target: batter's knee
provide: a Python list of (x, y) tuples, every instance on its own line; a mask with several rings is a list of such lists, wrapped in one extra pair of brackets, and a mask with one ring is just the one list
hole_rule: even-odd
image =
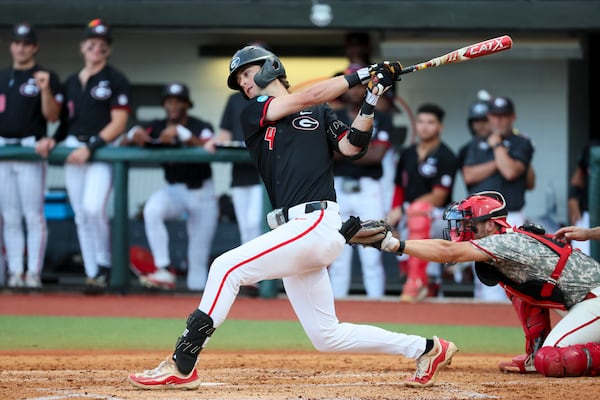
[(340, 348), (340, 342), (339, 338), (337, 334), (337, 329), (333, 328), (318, 328), (311, 331), (306, 331), (309, 338), (315, 349), (321, 352), (339, 352), (344, 350)]

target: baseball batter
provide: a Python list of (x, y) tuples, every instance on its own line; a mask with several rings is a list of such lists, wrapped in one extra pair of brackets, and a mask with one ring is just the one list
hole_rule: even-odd
[[(417, 371), (407, 384), (415, 386), (431, 386), (440, 368), (448, 364), (457, 349), (454, 344), (436, 337), (432, 339), (392, 332), (373, 326), (340, 323), (336, 316), (331, 285), (326, 268), (340, 252), (345, 244), (345, 239), (339, 231), (342, 225), (333, 184), (333, 151), (348, 157), (359, 157), (365, 153), (370, 142), (374, 108), (380, 95), (392, 85), (402, 67), (397, 63), (381, 63), (348, 75), (331, 78), (290, 95), (284, 67), (278, 57), (263, 48), (248, 45), (235, 53), (230, 64), (228, 86), (241, 92), (251, 100), (241, 116), (247, 146), (264, 182), (274, 210), (267, 218), (272, 230), (218, 257), (211, 265), (207, 284), (199, 305), (189, 316), (184, 332), (178, 340), (173, 353), (155, 369), (130, 375), (129, 380), (135, 386), (147, 389), (182, 388), (197, 388), (200, 384), (196, 363), (200, 352), (216, 329), (224, 322), (241, 285), (253, 284), (261, 280), (282, 278), (287, 295), (300, 322), (315, 347), (323, 352), (363, 352), (395, 354), (417, 359)], [(337, 120), (334, 113), (323, 103), (336, 98), (350, 88), (367, 83), (365, 99), (360, 112), (349, 127)]]
[(99, 19), (94, 19), (87, 25), (79, 48), (86, 64), (81, 70), (67, 78), (65, 85), (65, 115), (61, 116), (61, 127), (53, 139), (53, 145), (66, 137), (65, 145), (74, 149), (66, 158), (65, 171), (65, 180), (69, 199), (74, 211), (78, 237), (86, 275), (86, 293), (93, 294), (103, 291), (109, 281), (111, 261), (109, 226), (106, 207), (112, 184), (112, 166), (105, 162), (88, 162), (96, 150), (106, 145), (110, 145), (125, 129), (130, 109), (129, 105), (130, 87), (127, 79), (123, 74), (108, 64), (111, 48), (112, 38), (108, 25)]
[[(0, 71), (0, 146), (21, 146), (36, 147), (36, 151), (43, 157), (47, 156), (47, 122), (58, 120), (63, 97), (58, 76), (37, 64), (35, 58), (39, 48), (36, 34), (31, 26), (25, 23), (14, 25), (10, 46), (13, 63), (10, 68)], [(4, 222), (3, 234), (6, 244), (6, 252), (9, 271), (8, 286), (12, 288), (26, 287), (31, 288), (41, 288), (40, 274), (42, 270), (47, 241), (47, 231), (44, 210), (44, 200), (47, 164), (42, 161), (0, 161), (0, 181), (2, 185), (0, 192), (0, 208)], [(25, 248), (27, 248), (27, 273), (24, 275), (24, 260)], [(26, 240), (22, 222), (24, 218), (27, 233)]]
[[(543, 229), (537, 226), (513, 227), (507, 223), (508, 208), (503, 196), (498, 192), (480, 192), (452, 204), (445, 210), (444, 219), (449, 222), (445, 234), (451, 241), (435, 239), (398, 241), (389, 234), (380, 244), (384, 250), (403, 253), (429, 260), (440, 262), (457, 262), (476, 261), (476, 274), (487, 285), (499, 285), (506, 290), (521, 321), (526, 340), (526, 353), (500, 365), (502, 371), (535, 372), (552, 377), (594, 375), (600, 375), (600, 263), (565, 243), (554, 240), (552, 236), (543, 234)], [(565, 316), (551, 328), (549, 309), (557, 309)], [(557, 231), (558, 238), (570, 230)]]

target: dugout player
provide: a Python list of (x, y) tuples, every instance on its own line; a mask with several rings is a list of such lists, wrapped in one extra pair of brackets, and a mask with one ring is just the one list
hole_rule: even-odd
[(113, 141), (125, 130), (130, 110), (130, 86), (126, 77), (119, 71), (108, 64), (111, 51), (112, 36), (109, 26), (101, 19), (93, 19), (86, 27), (79, 47), (84, 60), (84, 67), (67, 78), (64, 88), (66, 106), (61, 117), (61, 126), (50, 142), (50, 149), (59, 141), (65, 139), (65, 145), (73, 149), (66, 159), (65, 170), (65, 181), (69, 199), (74, 211), (78, 237), (86, 276), (86, 293), (93, 294), (103, 292), (110, 280), (111, 259), (109, 221), (105, 211), (112, 184), (112, 167), (110, 163), (93, 161), (93, 153), (102, 146), (113, 145)]
[[(402, 220), (406, 228), (408, 239), (423, 239), (433, 237), (441, 238), (443, 229), (441, 217), (445, 206), (450, 203), (457, 167), (457, 159), (451, 149), (441, 140), (445, 112), (438, 104), (426, 103), (417, 108), (416, 124), (418, 142), (401, 151), (394, 182), (395, 187), (391, 210), (388, 214), (387, 219), (391, 226), (395, 226)], [(404, 284), (400, 300), (406, 302), (415, 302), (420, 301), (427, 296), (429, 290), (428, 263), (421, 259), (410, 256), (406, 262), (406, 283)], [(431, 271), (432, 275), (439, 275), (442, 271)]]
[[(218, 218), (218, 205), (214, 189), (210, 163), (168, 163), (163, 163), (164, 176), (168, 185), (152, 194), (145, 204), (143, 211), (145, 230), (157, 271), (139, 277), (142, 285), (152, 288), (175, 289), (176, 276), (167, 268), (171, 266), (168, 231), (165, 224), (165, 220), (180, 218), (185, 214), (188, 238), (187, 255), (188, 264), (187, 277), (187, 289), (195, 291), (203, 290), (206, 282), (210, 252)], [(188, 88), (184, 83), (176, 83), (165, 84), (162, 94), (162, 105), (166, 113), (166, 118), (153, 120), (146, 126), (135, 126), (130, 129), (123, 144), (133, 144), (144, 147), (152, 146), (169, 147), (185, 145), (192, 146), (203, 146), (214, 136), (211, 124), (188, 114), (188, 110), (193, 107)]]
[[(514, 226), (521, 226), (526, 221), (522, 210), (525, 205), (525, 194), (527, 190), (535, 185), (535, 175), (531, 166), (534, 150), (531, 140), (524, 134), (514, 128), (514, 122), (516, 118), (514, 103), (508, 97), (496, 97), (491, 100), (488, 111), (488, 119), (490, 127), (490, 133), (483, 138), (475, 137), (468, 148), (462, 169), (464, 181), (472, 193), (489, 190), (497, 191), (506, 196), (508, 212), (508, 223)], [(497, 287), (487, 287), (475, 279), (475, 297), (482, 300), (491, 301), (506, 301), (506, 295)]]
[[(44, 157), (47, 156), (47, 121), (53, 122), (58, 120), (63, 97), (58, 75), (37, 64), (35, 58), (39, 50), (36, 34), (32, 26), (26, 23), (19, 23), (13, 27), (10, 48), (12, 59), (12, 67), (0, 71), (0, 146), (18, 146), (35, 147), (37, 152)], [(7, 262), (9, 271), (8, 287), (13, 288), (25, 287), (30, 288), (41, 288), (40, 274), (42, 270), (47, 241), (47, 231), (43, 205), (44, 200), (47, 164), (42, 161), (5, 160), (0, 162), (0, 181), (2, 185), (0, 192), (0, 208), (4, 222), (3, 234), (6, 245)], [(27, 273), (24, 275), (24, 261), (25, 247), (27, 251)], [(23, 230), (22, 220), (25, 219), (26, 235)]]
[[(543, 228), (536, 226), (514, 227), (507, 222), (508, 210), (507, 203), (500, 192), (488, 191), (474, 194), (459, 202), (455, 202), (448, 206), (443, 215), (448, 225), (445, 231), (446, 240), (424, 240), (390, 241), (384, 246), (387, 251), (404, 253), (424, 259), (443, 263), (476, 261), (476, 274), (487, 285), (498, 285), (507, 292), (522, 324), (526, 341), (526, 353), (500, 365), (502, 371), (535, 372), (552, 377), (594, 375), (600, 374), (600, 272), (600, 263), (567, 244), (554, 240), (552, 236), (543, 234)], [(550, 308), (557, 310), (564, 316), (552, 329), (549, 312)], [(557, 231), (558, 237), (565, 232)]]
[[(432, 339), (392, 332), (373, 326), (340, 323), (337, 318), (327, 268), (344, 247), (346, 239), (338, 232), (342, 224), (333, 186), (333, 151), (356, 159), (365, 153), (370, 142), (374, 108), (380, 95), (392, 85), (400, 69), (399, 64), (380, 64), (372, 68), (373, 78), (368, 68), (349, 75), (334, 77), (290, 94), (284, 66), (276, 55), (260, 47), (247, 46), (235, 53), (229, 67), (228, 87), (241, 92), (251, 100), (241, 116), (246, 144), (264, 182), (274, 210), (268, 217), (272, 230), (218, 257), (211, 266), (208, 281), (199, 305), (189, 316), (184, 332), (177, 342), (174, 352), (154, 369), (129, 375), (132, 385), (146, 389), (197, 388), (202, 383), (196, 368), (198, 356), (212, 334), (225, 320), (241, 285), (251, 284), (266, 279), (282, 278), (287, 295), (307, 335), (318, 350), (328, 352), (365, 352), (395, 354), (417, 359), (417, 373), (407, 384), (415, 386), (431, 386), (440, 368), (448, 364), (457, 349), (454, 344), (436, 337)], [(340, 122), (324, 103), (361, 84), (369, 85), (361, 111), (350, 127)]]

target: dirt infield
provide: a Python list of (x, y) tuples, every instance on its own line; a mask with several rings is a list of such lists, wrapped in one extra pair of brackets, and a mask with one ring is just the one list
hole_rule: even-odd
[[(394, 356), (342, 354), (259, 352), (236, 353), (205, 351), (199, 369), (204, 384), (196, 391), (146, 391), (135, 389), (125, 381), (128, 373), (154, 367), (167, 354), (140, 352), (76, 352), (67, 350), (29, 353), (0, 352), (0, 399), (56, 400), (71, 399), (220, 399), (322, 399), (326, 400), (395, 399), (578, 399), (597, 398), (600, 383), (597, 378), (574, 378), (550, 379), (536, 375), (501, 374), (497, 369), (497, 363), (513, 355), (466, 355), (458, 353), (451, 366), (441, 372), (436, 386), (426, 389), (414, 389), (403, 386), (402, 382), (414, 372), (414, 361)], [(179, 317), (197, 304), (197, 297), (104, 296), (93, 299), (75, 295), (0, 295), (0, 314), (59, 315), (95, 315), (94, 310), (102, 311), (101, 315), (120, 316), (143, 316), (142, 310), (152, 309), (152, 316)], [(428, 302), (416, 305), (404, 305), (392, 302), (370, 302), (360, 301), (338, 302), (338, 312), (345, 320), (389, 322), (411, 323), (425, 315), (429, 323), (444, 323), (448, 313), (461, 314), (461, 324), (482, 324), (482, 316), (490, 314), (497, 325), (518, 326), (509, 304), (433, 303)], [(266, 319), (294, 319), (286, 300), (239, 299), (229, 316), (233, 319), (248, 319), (252, 315)], [(158, 307), (147, 307), (150, 300)]]

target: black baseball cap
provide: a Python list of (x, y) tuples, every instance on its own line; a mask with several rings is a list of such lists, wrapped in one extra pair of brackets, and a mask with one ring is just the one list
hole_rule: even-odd
[(28, 43), (37, 44), (37, 36), (34, 30), (30, 24), (26, 23), (18, 23), (13, 27), (12, 34), (12, 41), (23, 41)]
[(88, 23), (85, 30), (83, 35), (84, 39), (95, 38), (100, 38), (105, 40), (108, 44), (112, 44), (112, 38), (110, 29), (108, 24), (103, 21), (104, 20), (98, 19), (94, 19)]
[(495, 97), (491, 102), (489, 108), (489, 113), (492, 114), (505, 115), (509, 115), (514, 114), (515, 111), (513, 101), (507, 97)]
[(189, 91), (188, 87), (184, 83), (175, 82), (173, 83), (169, 83), (164, 86), (162, 93), (162, 99), (161, 101), (163, 104), (167, 97), (174, 97), (186, 102), (193, 108), (193, 103), (190, 98)]

